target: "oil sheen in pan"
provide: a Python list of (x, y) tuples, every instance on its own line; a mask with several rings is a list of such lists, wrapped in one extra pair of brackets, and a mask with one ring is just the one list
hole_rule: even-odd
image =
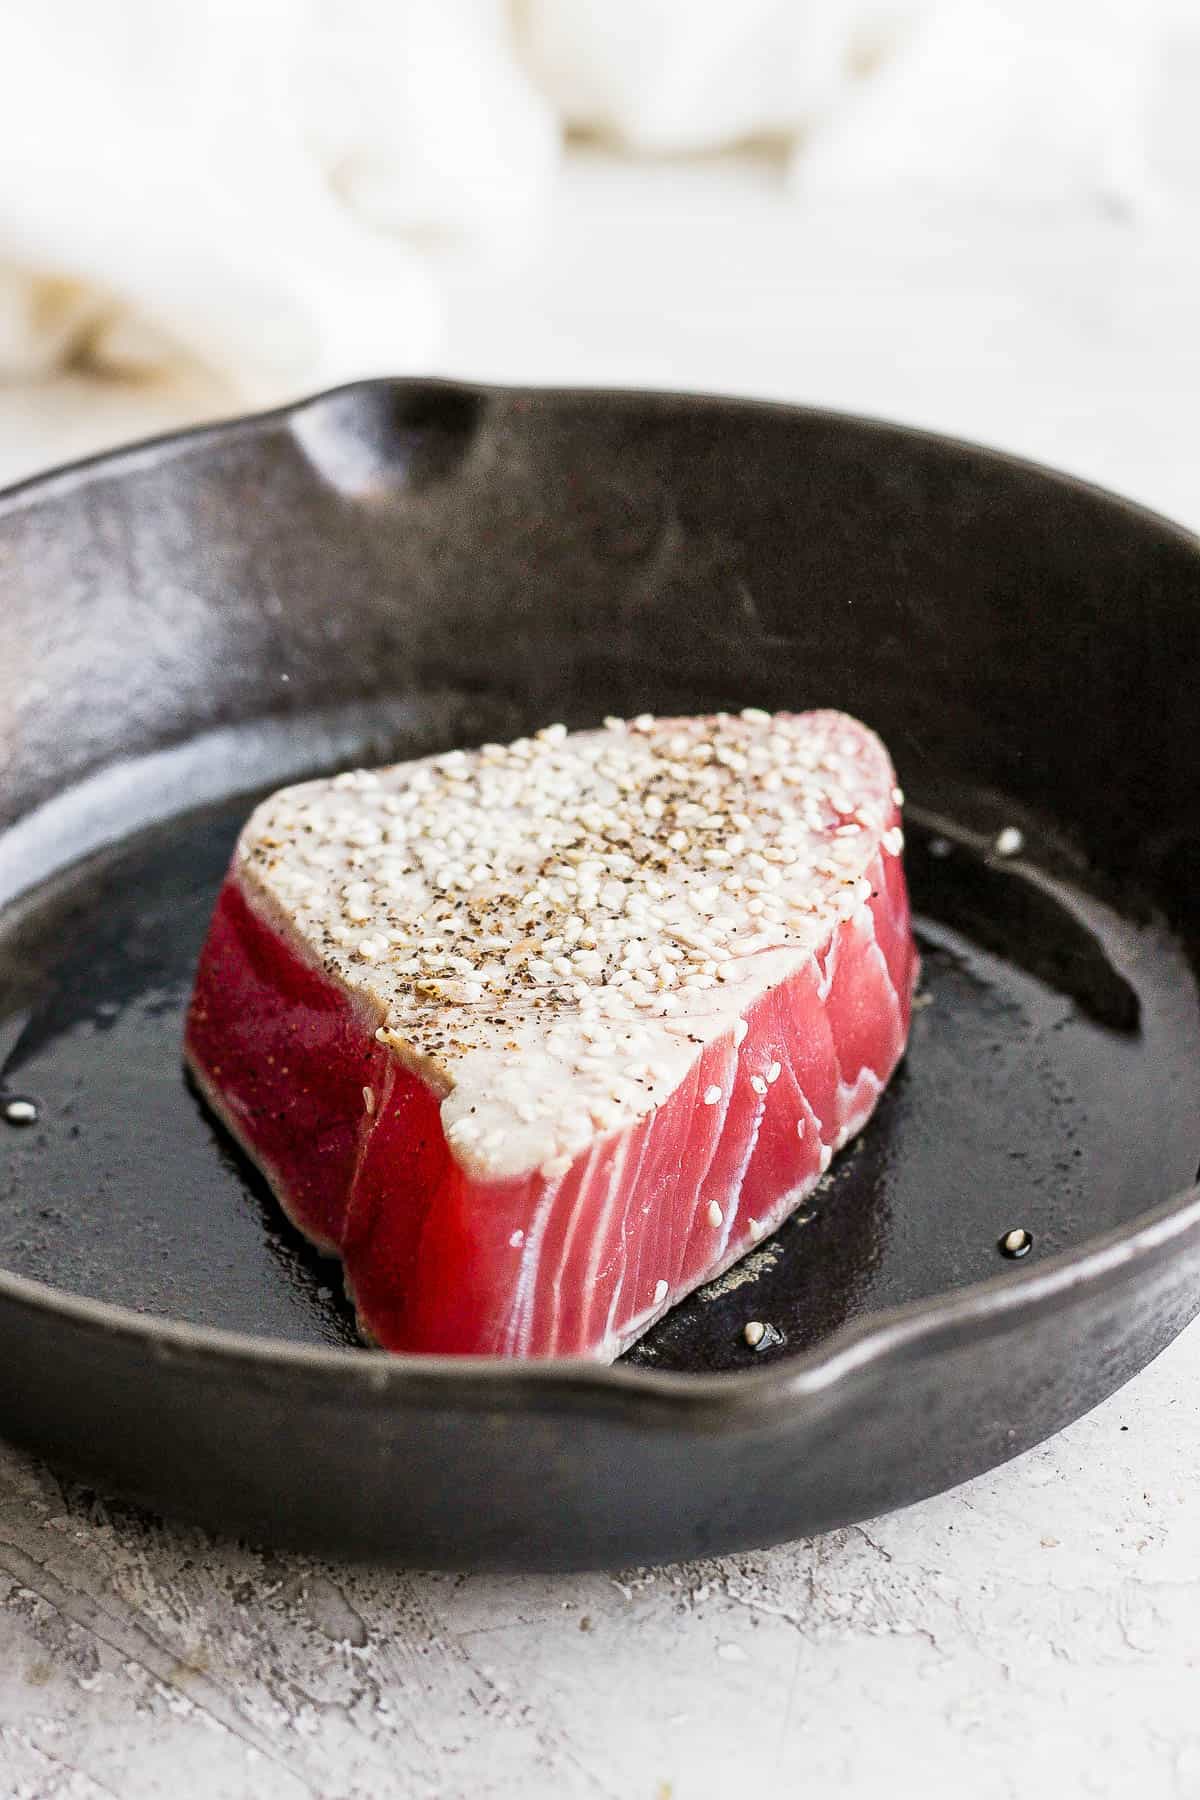
[[(1195, 1171), (1189, 1111), (1163, 1071), (1188, 1067), (1199, 1018), (1194, 980), (1169, 935), (1153, 922), (1133, 924), (1079, 886), (1064, 887), (1039, 870), (1034, 832), (995, 851), (995, 832), (961, 831), (909, 809), (907, 862), (924, 965), (909, 1054), (864, 1136), (836, 1161), (815, 1195), (773, 1240), (665, 1317), (629, 1357), (662, 1369), (734, 1369), (810, 1349), (852, 1316), (970, 1284), (1013, 1268), (998, 1246), (1016, 1226), (1032, 1235), (1034, 1261), (1099, 1233), (1188, 1183)], [(189, 1090), (179, 1059), (181, 1025), (196, 957), (232, 843), (252, 801), (245, 796), (191, 810), (144, 830), (52, 879), (0, 924), (0, 1090), (26, 1104), (0, 1133), (0, 1267), (147, 1312), (306, 1342), (356, 1344), (336, 1265), (320, 1259), (284, 1222), (263, 1184)]]

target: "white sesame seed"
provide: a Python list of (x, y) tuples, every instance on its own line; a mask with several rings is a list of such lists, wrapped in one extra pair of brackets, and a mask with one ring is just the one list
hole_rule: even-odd
[(765, 1072), (765, 1078), (768, 1084), (772, 1084), (777, 1081), (781, 1073), (781, 1064), (777, 1061), (772, 1061)]
[(665, 1300), (669, 1291), (669, 1283), (664, 1279), (659, 1279), (656, 1284), (654, 1295), (654, 1305), (659, 1306)]
[(709, 1106), (717, 1104), (722, 1099), (722, 1090), (719, 1085), (713, 1084), (706, 1088), (702, 1097), (704, 1104)]
[(751, 1320), (746, 1322), (743, 1328), (743, 1339), (750, 1348), (757, 1348), (763, 1340), (766, 1334), (766, 1328), (762, 1321)]
[(715, 1229), (720, 1228), (723, 1223), (724, 1216), (721, 1206), (714, 1200), (709, 1202), (706, 1211), (706, 1216), (709, 1224)]
[(763, 709), (751, 707), (741, 709), (740, 718), (747, 723), (766, 724), (771, 723), (771, 714)]
[(755, 1074), (750, 1077), (750, 1084), (754, 1092), (761, 1096), (765, 1096), (767, 1089), (767, 1083), (762, 1076)]
[(1017, 828), (1013, 826), (1009, 826), (1002, 829), (996, 836), (994, 846), (996, 853), (1002, 856), (1016, 856), (1023, 850), (1025, 841), (1023, 833)]
[(521, 1247), (524, 1242), (525, 1234), (522, 1229), (516, 1229), (511, 1234), (508, 1240), (510, 1247), (517, 1248)]
[(376, 1105), (374, 1090), (369, 1086), (363, 1086), (362, 1093), (365, 1111), (368, 1116), (374, 1116)]
[(749, 1027), (746, 1019), (740, 1018), (735, 1021), (733, 1029), (733, 1039), (735, 1047), (739, 1047), (744, 1041), (748, 1033)]

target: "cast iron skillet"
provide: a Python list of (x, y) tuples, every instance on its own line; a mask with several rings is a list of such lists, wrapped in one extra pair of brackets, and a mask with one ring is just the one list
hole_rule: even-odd
[[(1200, 877), (1200, 552), (1190, 537), (1108, 496), (984, 451), (875, 423), (753, 404), (637, 395), (526, 393), (382, 380), (275, 413), (125, 451), (27, 484), (0, 500), (0, 1104), (0, 1428), (88, 1480), (170, 1512), (263, 1539), (429, 1564), (542, 1569), (648, 1561), (767, 1543), (908, 1503), (1009, 1457), (1093, 1405), (1141, 1368), (1200, 1308), (1200, 1021), (1195, 893)], [(911, 799), (908, 861), (926, 967), (909, 1057), (860, 1145), (837, 1162), (813, 1203), (717, 1292), (693, 1297), (617, 1368), (392, 1359), (357, 1348), (335, 1270), (302, 1248), (184, 1082), (178, 1036), (193, 963), (229, 847), (254, 793), (302, 773), (619, 712), (747, 705), (849, 707), (884, 733)], [(755, 1354), (741, 1335), (749, 1317), (773, 1324), (780, 1341)], [(1005, 1260), (997, 1242), (1015, 1227), (1033, 1234), (1024, 1260)]]

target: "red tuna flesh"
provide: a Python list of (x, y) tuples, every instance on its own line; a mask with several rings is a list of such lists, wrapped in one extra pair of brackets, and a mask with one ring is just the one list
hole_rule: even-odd
[(864, 1125), (905, 1046), (916, 965), (900, 851), (899, 790), (879, 739), (845, 715), (749, 713), (733, 718), (650, 721), (570, 737), (554, 726), (534, 739), (286, 789), (258, 809), (241, 837), (201, 958), (185, 1041), (189, 1064), (211, 1105), (265, 1174), (290, 1218), (316, 1245), (340, 1256), (365, 1334), (393, 1351), (613, 1358), (669, 1307), (771, 1233), (821, 1178), (834, 1152)]

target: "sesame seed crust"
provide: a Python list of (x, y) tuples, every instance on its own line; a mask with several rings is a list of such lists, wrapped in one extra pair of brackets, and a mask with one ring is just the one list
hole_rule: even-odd
[[(539, 1169), (551, 1179), (600, 1134), (634, 1124), (680, 1085), (704, 1044), (728, 1032), (740, 1044), (745, 1010), (820, 950), (838, 925), (869, 903), (878, 857), (901, 850), (892, 765), (875, 734), (842, 713), (768, 714), (750, 708), (740, 715), (606, 722), (603, 730), (569, 734), (557, 724), (507, 746), (494, 744), (283, 789), (255, 810), (239, 841), (235, 867), (245, 894), (370, 1010), (378, 1037), (440, 1093), (447, 1142), (469, 1173), (503, 1180)], [(775, 1065), (738, 1076), (770, 1083), (780, 1072)]]

